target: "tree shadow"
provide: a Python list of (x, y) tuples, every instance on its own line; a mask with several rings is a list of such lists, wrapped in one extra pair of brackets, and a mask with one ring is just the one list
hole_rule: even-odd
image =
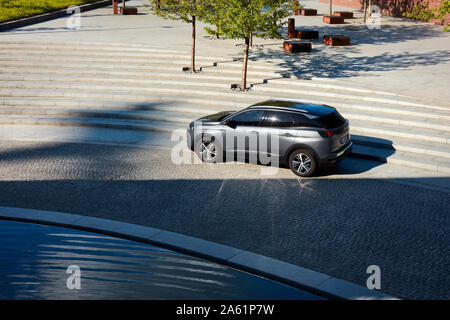
[(268, 48), (252, 50), (250, 60), (255, 61), (264, 61), (277, 67), (283, 70), (279, 72), (280, 76), (310, 77), (347, 78), (358, 76), (362, 76), (367, 72), (379, 72), (406, 69), (416, 66), (429, 66), (436, 65), (450, 61), (450, 50), (436, 50), (423, 53), (412, 53), (408, 52), (394, 53), (387, 52), (382, 54), (370, 56), (355, 56), (350, 54), (357, 52), (360, 49), (353, 47), (323, 47), (319, 49), (315, 49), (310, 53), (291, 54), (284, 51), (280, 48)]
[[(300, 25), (296, 25), (296, 29), (314, 30), (319, 31), (319, 38), (322, 39), (324, 35), (344, 35), (350, 37), (353, 45), (361, 44), (382, 45), (386, 43), (397, 43), (409, 41), (419, 41), (425, 39), (430, 39), (446, 37), (448, 36), (439, 26), (431, 24), (408, 20), (404, 19), (407, 24), (392, 24), (382, 23), (379, 28), (375, 28), (369, 29), (366, 25), (358, 23), (353, 23), (349, 22), (344, 24), (336, 25), (304, 26)], [(282, 32), (284, 38), (287, 38), (288, 31), (285, 27)]]

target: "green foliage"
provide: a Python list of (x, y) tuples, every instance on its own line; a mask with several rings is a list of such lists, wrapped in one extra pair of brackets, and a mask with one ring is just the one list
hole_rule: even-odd
[(156, 8), (159, 2), (159, 10), (155, 8), (155, 12), (157, 15), (166, 19), (176, 20), (180, 20), (189, 23), (194, 23), (196, 19), (201, 18), (204, 11), (204, 6), (210, 1), (204, 0), (152, 0), (152, 1)]
[(304, 8), (303, 5), (300, 4), (298, 0), (296, 1), (297, 0), (293, 0), (293, 5), (292, 3), (293, 9), (294, 11), (303, 9)]
[(206, 27), (207, 33), (218, 35), (222, 35), (232, 39), (243, 39), (248, 38), (252, 35), (261, 38), (277, 38), (281, 36), (280, 32), (280, 28), (286, 23), (285, 19), (292, 14), (294, 7), (294, 2), (291, 0), (230, 0), (226, 1), (220, 0), (209, 0), (209, 9), (213, 8), (205, 13), (205, 21), (216, 28)]
[(4, 22), (23, 18), (55, 11), (66, 8), (71, 5), (80, 5), (97, 1), (99, 0), (0, 0), (0, 22)]
[[(417, 20), (423, 21), (430, 22), (434, 20), (437, 20), (444, 24), (448, 13), (450, 15), (450, 0), (445, 0), (438, 8), (430, 9), (429, 7), (429, 3), (421, 4), (422, 5), (417, 5), (410, 11), (403, 14), (404, 17)], [(444, 31), (449, 31), (448, 26), (444, 27)]]

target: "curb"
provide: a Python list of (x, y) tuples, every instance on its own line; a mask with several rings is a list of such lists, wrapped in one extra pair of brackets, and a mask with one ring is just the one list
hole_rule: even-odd
[[(54, 19), (64, 17), (68, 15), (67, 8), (56, 11), (16, 20), (0, 23), (0, 32), (22, 27), (51, 20)], [(104, 0), (96, 2), (78, 6), (81, 12), (99, 8), (105, 6), (109, 5), (113, 2), (110, 0)]]
[(308, 269), (297, 266), (257, 254), (220, 244), (160, 229), (105, 219), (57, 212), (7, 207), (0, 207), (0, 219), (20, 221), (67, 227), (114, 236), (136, 241), (147, 243), (212, 261), (234, 268), (261, 276), (329, 298), (334, 299), (380, 300), (392, 300), (397, 299), (377, 291), (373, 290)]

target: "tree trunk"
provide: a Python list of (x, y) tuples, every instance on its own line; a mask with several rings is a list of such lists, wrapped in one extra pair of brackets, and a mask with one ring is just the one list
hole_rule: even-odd
[(368, 13), (369, 18), (371, 18), (372, 11), (371, 4), (372, 6), (372, 1), (370, 0), (369, 1), (368, 7), (369, 11), (369, 15)]
[(368, 0), (363, 0), (363, 20), (364, 24), (366, 23), (367, 13), (367, 5), (366, 1)]
[(248, 63), (249, 51), (250, 37), (245, 37), (244, 54), (244, 58), (242, 74), (241, 90), (243, 91), (246, 90), (247, 86), (247, 69)]
[(194, 16), (192, 16), (192, 44), (191, 63), (191, 72), (195, 72), (195, 60), (196, 42), (196, 17)]
[(332, 4), (333, 6), (332, 1), (333, 0), (329, 0), (330, 9), (329, 7), (330, 12), (330, 16), (334, 15), (333, 14), (332, 9)]

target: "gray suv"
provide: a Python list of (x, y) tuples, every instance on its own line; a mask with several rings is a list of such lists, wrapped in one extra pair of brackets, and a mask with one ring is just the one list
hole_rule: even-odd
[(304, 177), (313, 175), (320, 166), (337, 162), (342, 159), (351, 152), (352, 144), (349, 132), (349, 122), (338, 113), (335, 108), (325, 105), (317, 105), (293, 101), (275, 100), (271, 100), (255, 104), (238, 112), (228, 111), (203, 117), (190, 123), (187, 133), (188, 147), (195, 152), (204, 162), (221, 162), (225, 157), (252, 159), (260, 163), (274, 165), (274, 163), (288, 165), (296, 175)]

